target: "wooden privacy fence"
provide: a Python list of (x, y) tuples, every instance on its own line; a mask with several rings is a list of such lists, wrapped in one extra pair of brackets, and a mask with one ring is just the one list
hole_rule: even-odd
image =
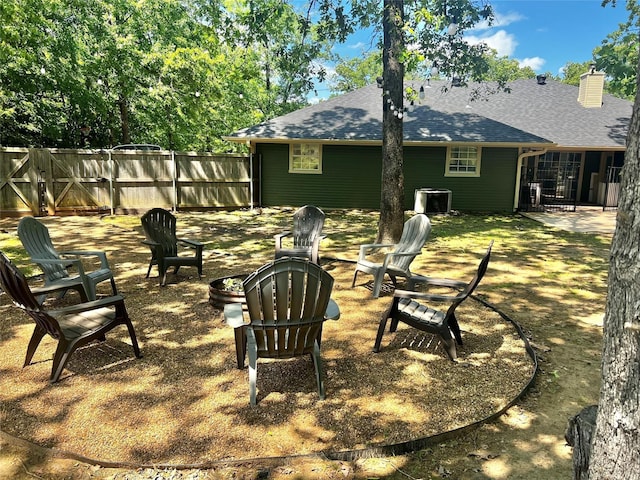
[(39, 216), (50, 215), (136, 212), (159, 206), (168, 209), (237, 208), (255, 206), (253, 199), (259, 198), (256, 163), (251, 156), (236, 154), (219, 154), (188, 152), (159, 151), (0, 148), (0, 215), (7, 216), (34, 215)]

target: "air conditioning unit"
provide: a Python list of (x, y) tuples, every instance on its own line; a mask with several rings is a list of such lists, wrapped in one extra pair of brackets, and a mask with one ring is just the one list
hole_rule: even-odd
[(417, 213), (441, 213), (445, 214), (451, 212), (452, 190), (429, 188), (421, 188), (415, 190), (415, 198), (414, 211)]

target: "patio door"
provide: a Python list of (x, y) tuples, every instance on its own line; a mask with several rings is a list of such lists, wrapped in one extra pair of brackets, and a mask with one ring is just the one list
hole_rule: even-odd
[(521, 189), (518, 209), (522, 211), (575, 211), (577, 200), (577, 190), (582, 154), (577, 152), (547, 152), (545, 155), (529, 158), (522, 168), (521, 175)]

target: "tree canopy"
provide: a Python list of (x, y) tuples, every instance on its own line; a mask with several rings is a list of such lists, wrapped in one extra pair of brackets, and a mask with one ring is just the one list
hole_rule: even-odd
[[(154, 143), (177, 150), (226, 150), (235, 147), (220, 140), (228, 132), (289, 112), (307, 104), (307, 98), (319, 81), (326, 79), (325, 60), (330, 59), (330, 47), (357, 29), (371, 27), (376, 37), (382, 30), (382, 3), (369, 0), (320, 0), (303, 5), (285, 0), (242, 0), (222, 3), (204, 0), (3, 0), (0, 5), (0, 145), (63, 147), (108, 147), (120, 143)], [(398, 56), (408, 79), (427, 75), (433, 68), (441, 79), (459, 75), (463, 83), (469, 80), (507, 81), (535, 74), (529, 69), (521, 69), (514, 59), (500, 58), (482, 45), (468, 45), (461, 32), (493, 14), (488, 4), (466, 0), (423, 0), (402, 6), (407, 10), (400, 29), (404, 46)], [(608, 72), (608, 85), (611, 92), (631, 98), (635, 91), (633, 59), (637, 57), (637, 5), (629, 2), (630, 20), (609, 36), (593, 53), (599, 69)], [(338, 61), (332, 93), (345, 92), (371, 82), (382, 75), (382, 50), (360, 58)], [(454, 18), (458, 26), (457, 35), (447, 35), (447, 27)]]
[(315, 62), (324, 47), (308, 17), (300, 16), (288, 2), (277, 0), (249, 0), (237, 2), (222, 10), (219, 5), (207, 2), (170, 0), (95, 0), (91, 2), (59, 0), (2, 0), (0, 12), (0, 145), (64, 147), (83, 146), (106, 147), (121, 143), (156, 143), (170, 149), (229, 149), (219, 138), (231, 131), (295, 109), (304, 104), (314, 78), (322, 78), (323, 72)]

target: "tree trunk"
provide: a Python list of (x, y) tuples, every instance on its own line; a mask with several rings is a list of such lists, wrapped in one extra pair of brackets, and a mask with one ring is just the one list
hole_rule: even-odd
[(583, 409), (583, 410), (569, 420), (569, 423), (565, 433), (565, 438), (568, 444), (573, 447), (573, 480), (589, 480), (588, 472), (592, 442), (598, 406), (593, 405)]
[(397, 242), (401, 235), (404, 222), (404, 187), (403, 164), (403, 91), (404, 67), (400, 60), (404, 47), (402, 30), (404, 18), (404, 9), (403, 0), (384, 0), (383, 27), (383, 105), (382, 178), (380, 216), (377, 243), (390, 243)]
[[(627, 139), (627, 146), (620, 190), (616, 230), (612, 241), (608, 293), (604, 325), (602, 363), (602, 381), (596, 426), (589, 470), (590, 480), (607, 479), (640, 479), (640, 241), (640, 139), (640, 98), (637, 94)], [(640, 88), (640, 72), (636, 77)]]

